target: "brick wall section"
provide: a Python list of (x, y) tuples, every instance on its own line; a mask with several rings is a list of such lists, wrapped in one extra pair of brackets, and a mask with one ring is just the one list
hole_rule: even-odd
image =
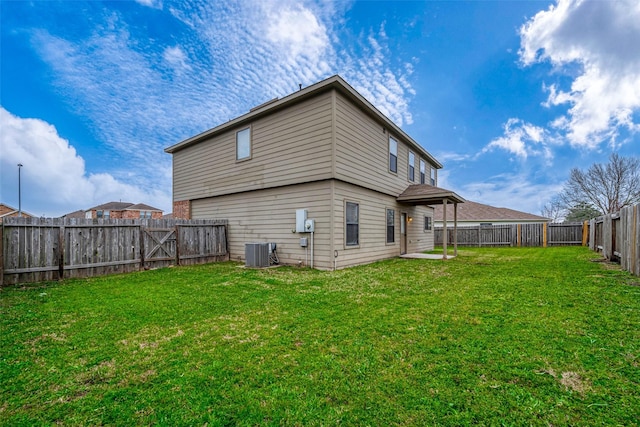
[[(140, 219), (140, 211), (136, 210), (125, 210), (127, 211), (122, 211), (116, 213), (121, 214), (120, 215), (120, 218), (127, 219)], [(116, 212), (114, 211), (113, 211), (114, 215)]]
[(191, 219), (191, 204), (190, 200), (185, 200), (181, 201), (173, 201), (173, 219)]

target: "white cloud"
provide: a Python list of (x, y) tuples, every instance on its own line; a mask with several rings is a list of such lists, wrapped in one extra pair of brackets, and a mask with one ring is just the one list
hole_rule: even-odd
[(548, 143), (554, 142), (549, 133), (543, 128), (531, 124), (515, 118), (511, 118), (503, 125), (504, 131), (503, 136), (493, 139), (479, 154), (483, 154), (491, 151), (497, 148), (502, 149), (513, 154), (522, 159), (526, 159), (530, 155), (543, 157), (549, 161), (554, 157)]
[(295, 63), (299, 56), (304, 56), (313, 61), (320, 61), (326, 50), (330, 47), (326, 27), (321, 24), (313, 13), (308, 9), (300, 5), (282, 8), (280, 7), (271, 9), (267, 13), (269, 23), (266, 34), (267, 40), (280, 45), (288, 53), (289, 61)]
[(571, 76), (579, 69), (569, 88), (561, 89), (555, 84), (543, 87), (550, 93), (545, 106), (568, 105), (566, 114), (553, 121), (552, 125), (565, 134), (571, 145), (594, 148), (605, 141), (614, 147), (624, 142), (622, 135), (640, 131), (640, 125), (633, 122), (633, 114), (640, 110), (640, 21), (640, 3), (636, 0), (602, 1), (560, 0), (547, 10), (539, 12), (520, 29), (521, 40), (520, 59), (525, 66), (539, 62), (550, 61), (557, 73), (566, 73)]
[(498, 207), (504, 207), (539, 215), (545, 204), (563, 188), (561, 184), (556, 185), (545, 183), (537, 183), (525, 174), (509, 173), (494, 176), (480, 182), (472, 182), (464, 185), (460, 188), (455, 190), (463, 197), (469, 200)]
[(138, 3), (144, 6), (156, 9), (162, 9), (163, 4), (161, 0), (134, 0)]
[(149, 192), (115, 178), (107, 173), (87, 174), (84, 161), (69, 142), (59, 136), (54, 126), (39, 119), (19, 118), (0, 106), (0, 124), (2, 128), (0, 135), (0, 146), (2, 154), (0, 163), (3, 171), (16, 170), (16, 174), (3, 173), (2, 186), (2, 201), (17, 206), (17, 163), (23, 164), (21, 172), (22, 206), (24, 210), (34, 215), (57, 216), (79, 209), (85, 209), (95, 205), (110, 201), (125, 200), (134, 203), (146, 203), (165, 210), (171, 210), (170, 193), (157, 190)]
[(395, 55), (391, 55), (384, 31), (356, 41), (351, 50), (337, 53), (335, 48), (343, 37), (350, 37), (340, 24), (344, 19), (345, 4), (284, 0), (276, 3), (257, 1), (182, 3), (172, 5), (165, 19), (177, 19), (189, 29), (173, 38), (177, 41), (168, 46), (158, 46), (156, 40), (133, 37), (142, 30), (131, 31), (124, 17), (113, 11), (105, 11), (105, 25), (94, 27), (92, 36), (74, 42), (41, 29), (33, 33), (33, 43), (41, 57), (54, 71), (54, 85), (81, 114), (89, 117), (102, 140), (137, 164), (150, 165), (145, 174), (155, 175), (155, 164), (168, 165), (170, 158), (162, 152), (162, 148), (226, 121), (273, 97), (287, 95), (296, 90), (299, 84), (308, 85), (334, 74), (340, 74), (384, 113), (400, 125), (413, 122), (408, 103), (415, 93), (408, 80), (412, 70), (409, 64), (395, 64)]
[(190, 70), (191, 68), (187, 62), (188, 58), (184, 51), (178, 46), (168, 47), (164, 50), (163, 55), (164, 60), (168, 63), (170, 67), (174, 68), (176, 70), (182, 70), (180, 69)]

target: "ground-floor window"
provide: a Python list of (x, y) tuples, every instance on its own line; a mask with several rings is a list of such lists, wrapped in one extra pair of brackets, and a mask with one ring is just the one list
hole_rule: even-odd
[(432, 218), (428, 216), (425, 216), (424, 219), (424, 231), (430, 231), (432, 228)]
[(346, 246), (355, 246), (359, 245), (359, 204), (352, 202), (346, 202), (346, 206), (345, 208), (346, 212), (345, 216), (346, 222)]
[(395, 243), (395, 210), (391, 209), (386, 209), (386, 243)]

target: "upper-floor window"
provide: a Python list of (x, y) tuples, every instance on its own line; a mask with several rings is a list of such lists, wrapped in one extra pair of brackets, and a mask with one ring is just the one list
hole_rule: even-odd
[(432, 186), (436, 186), (436, 169), (434, 168), (430, 168), (430, 178), (431, 184)]
[(424, 160), (420, 159), (420, 184), (425, 184), (426, 182), (426, 165)]
[(395, 243), (395, 210), (391, 209), (386, 209), (386, 243)]
[(150, 219), (152, 218), (152, 214), (151, 211), (140, 211), (140, 218), (143, 219)]
[(236, 159), (241, 160), (250, 158), (251, 154), (251, 133), (250, 128), (246, 128), (241, 130), (236, 133)]
[(397, 151), (398, 145), (397, 141), (393, 138), (389, 136), (389, 170), (392, 172), (397, 173)]
[(409, 181), (414, 181), (415, 179), (415, 156), (413, 152), (409, 152), (408, 176)]
[(97, 210), (96, 212), (96, 216), (97, 218), (108, 219), (110, 218), (110, 211), (108, 210)]
[(346, 212), (345, 218), (346, 228), (346, 246), (355, 246), (359, 245), (359, 204), (352, 202), (346, 202), (345, 210)]

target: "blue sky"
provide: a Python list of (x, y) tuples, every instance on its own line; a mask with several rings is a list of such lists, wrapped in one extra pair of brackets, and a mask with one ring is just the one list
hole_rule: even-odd
[(0, 201), (18, 207), (18, 163), (22, 163), (22, 209), (34, 215), (56, 216), (110, 201), (145, 203), (171, 212), (171, 157), (162, 149), (249, 111), (251, 107), (338, 73), (444, 164), (438, 183), (472, 201), (536, 213), (560, 190), (572, 167), (584, 168), (605, 160), (614, 151), (626, 156), (640, 156), (640, 4), (637, 0), (603, 1), (353, 1), (177, 1), (155, 0), (123, 1), (0, 1)]

